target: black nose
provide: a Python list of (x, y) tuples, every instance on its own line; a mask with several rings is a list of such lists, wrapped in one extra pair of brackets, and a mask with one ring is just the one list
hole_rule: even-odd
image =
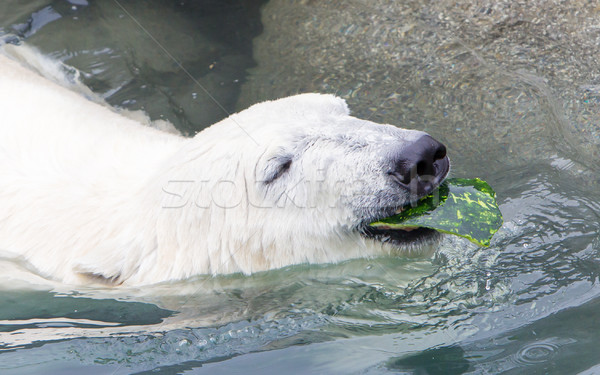
[(449, 164), (446, 154), (446, 147), (441, 143), (437, 141), (429, 135), (424, 135), (408, 146), (401, 149), (402, 150), (394, 155), (391, 166), (387, 173), (398, 183), (406, 188), (411, 192), (419, 196), (429, 194), (446, 175), (449, 168)]

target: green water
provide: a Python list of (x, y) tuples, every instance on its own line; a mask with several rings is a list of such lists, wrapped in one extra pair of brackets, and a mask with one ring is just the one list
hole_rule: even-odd
[(148, 372), (230, 374), (238, 373), (335, 374), (553, 374), (600, 373), (600, 306), (600, 262), (598, 166), (599, 64), (598, 10), (579, 1), (567, 4), (486, 2), (292, 1), (246, 2), (224, 1), (32, 1), (9, 1), (0, 4), (0, 35), (11, 40), (22, 40), (81, 70), (85, 83), (115, 106), (146, 110), (153, 118), (167, 118), (189, 135), (252, 102), (304, 91), (334, 92), (346, 98), (356, 116), (428, 131), (448, 146), (455, 177), (480, 177), (495, 187), (505, 223), (488, 249), (480, 249), (459, 238), (445, 238), (433, 258), (355, 260), (338, 265), (299, 266), (245, 277), (197, 278), (183, 282), (133, 290), (86, 289), (75, 292), (61, 288), (22, 286), (3, 278), (0, 295), (0, 374), (62, 373), (119, 374)]

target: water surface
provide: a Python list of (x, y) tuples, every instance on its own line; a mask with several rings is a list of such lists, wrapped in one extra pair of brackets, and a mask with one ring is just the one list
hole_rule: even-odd
[[(568, 4), (440, 1), (435, 3), (371, 1), (291, 1), (249, 2), (187, 1), (40, 1), (4, 1), (0, 7), (0, 32), (7, 41), (24, 41), (81, 70), (85, 83), (114, 106), (145, 110), (154, 118), (167, 118), (188, 135), (256, 101), (306, 91), (333, 92), (346, 98), (357, 116), (428, 131), (448, 145), (455, 177), (482, 177), (496, 189), (506, 222), (489, 248), (482, 250), (459, 238), (445, 238), (432, 259), (399, 258), (356, 260), (337, 265), (296, 266), (252, 276), (200, 277), (176, 283), (129, 290), (90, 288), (75, 292), (66, 287), (42, 282), (24, 285), (2, 279), (0, 318), (0, 373), (134, 373), (154, 370), (169, 373), (464, 374), (468, 373), (551, 374), (600, 373), (599, 324), (600, 288), (598, 154), (598, 99), (599, 11), (578, 1)], [(26, 266), (0, 261), (0, 269), (20, 267), (26, 274)]]

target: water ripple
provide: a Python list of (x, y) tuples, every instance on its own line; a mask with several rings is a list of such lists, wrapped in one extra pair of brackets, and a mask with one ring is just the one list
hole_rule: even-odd
[(515, 360), (519, 363), (526, 364), (535, 364), (542, 363), (548, 361), (554, 357), (559, 348), (558, 346), (552, 343), (534, 343), (528, 345), (524, 347), (515, 355)]

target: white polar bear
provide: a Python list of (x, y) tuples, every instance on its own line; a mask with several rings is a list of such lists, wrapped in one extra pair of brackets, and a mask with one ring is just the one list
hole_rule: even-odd
[(0, 54), (0, 252), (28, 261), (41, 275), (68, 283), (104, 282), (114, 285), (138, 285), (186, 278), (197, 274), (250, 273), (301, 263), (321, 263), (421, 249), (437, 236), (430, 230), (397, 231), (368, 229), (368, 222), (386, 216), (434, 189), (447, 175), (450, 165), (443, 146), (425, 133), (352, 118), (344, 101), (331, 95), (308, 94), (257, 104), (216, 124), (189, 139), (144, 126), (30, 71), (7, 57)]

